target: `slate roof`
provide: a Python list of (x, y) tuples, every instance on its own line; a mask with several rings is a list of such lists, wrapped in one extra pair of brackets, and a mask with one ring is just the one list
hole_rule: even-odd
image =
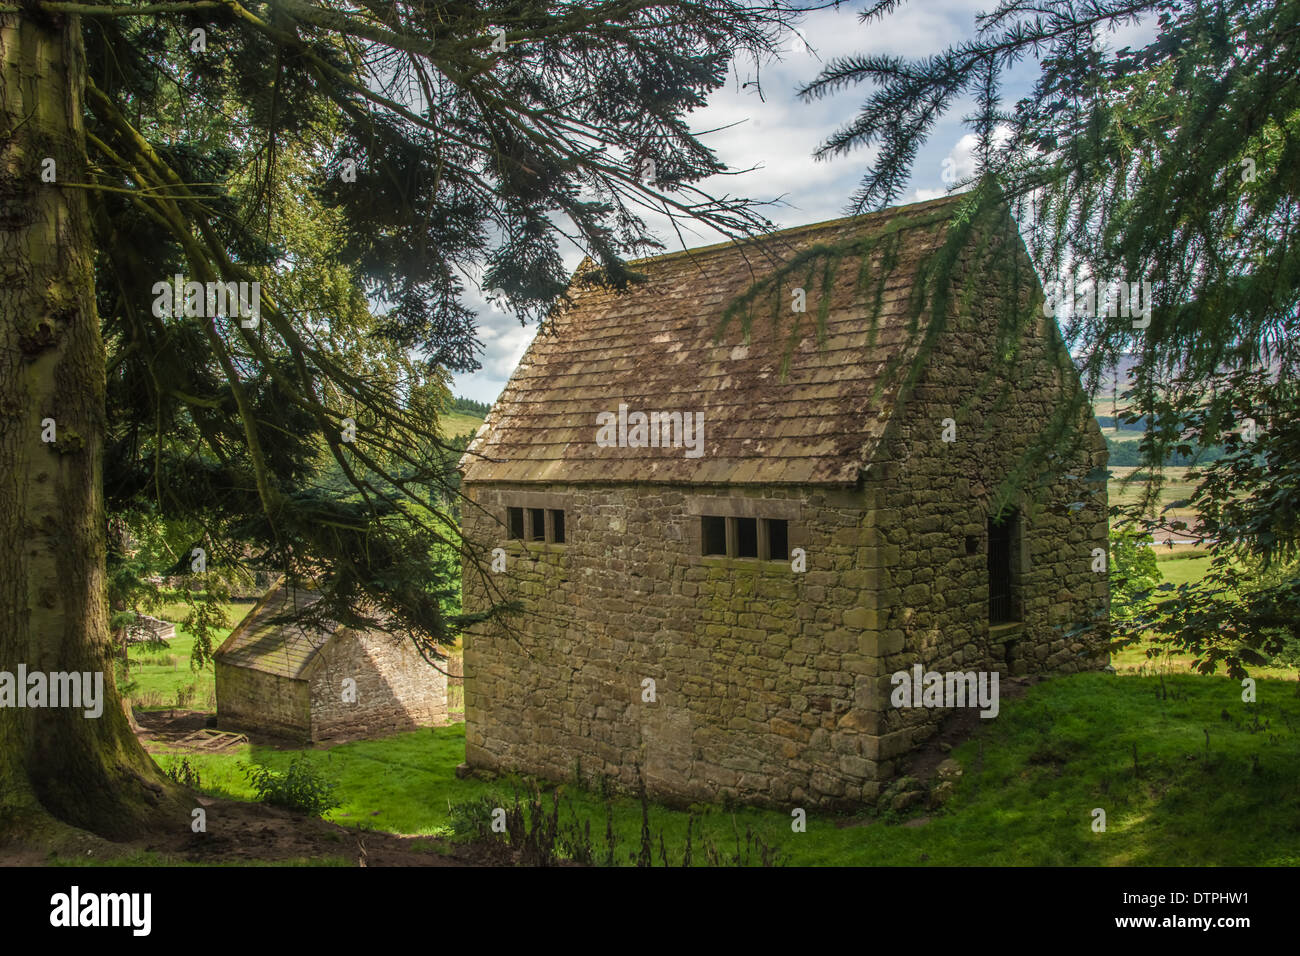
[(307, 669), (329, 640), (346, 630), (335, 625), (326, 630), (310, 629), (295, 623), (273, 623), (271, 619), (292, 609), (299, 611), (313, 604), (319, 597), (316, 593), (300, 588), (292, 590), (281, 584), (272, 587), (236, 627), (214, 654), (224, 663), (293, 679), (305, 679)]
[[(640, 260), (635, 267), (648, 278), (623, 294), (573, 281), (570, 305), (555, 315), (552, 334), (537, 334), (460, 463), (466, 482), (652, 482), (719, 484), (853, 484), (867, 463), (892, 413), (898, 377), (884, 381), (885, 363), (914, 352), (920, 335), (909, 331), (909, 297), (919, 261), (940, 245), (959, 197), (946, 198), (778, 232), (756, 243), (728, 243)], [(879, 243), (873, 248), (866, 282), (859, 281), (859, 255), (844, 255), (835, 274), (824, 342), (819, 348), (814, 331), (820, 296), (820, 262), (808, 284), (802, 336), (784, 382), (779, 373), (792, 325), (791, 288), (804, 282), (787, 279), (780, 290), (781, 324), (773, 323), (771, 296), (757, 306), (748, 342), (734, 319), (715, 342), (725, 308), (756, 281), (809, 248), (897, 229), (901, 231), (890, 270), (880, 269)], [(616, 412), (621, 402), (631, 411), (703, 412), (704, 454), (687, 458), (682, 448), (600, 447), (596, 441), (598, 413)], [(880, 271), (886, 272), (874, 331), (869, 306)]]

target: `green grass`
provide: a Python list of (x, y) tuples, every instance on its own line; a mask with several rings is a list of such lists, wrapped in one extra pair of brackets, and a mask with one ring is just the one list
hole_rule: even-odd
[(1161, 557), (1157, 548), (1159, 568), (1165, 582), (1175, 585), (1188, 584), (1201, 580), (1210, 568), (1211, 556), (1200, 554), (1177, 554)]
[(483, 423), (484, 419), (477, 416), (455, 412), (446, 412), (439, 418), (439, 433), (446, 438), (456, 437), (465, 434), (474, 434)]
[[(176, 708), (215, 712), (215, 677), (210, 663), (200, 671), (192, 670), (189, 661), (195, 639), (177, 623), (176, 637), (169, 641), (169, 648), (157, 649), (141, 644), (132, 645), (128, 652), (131, 664), (130, 677), (137, 685), (132, 694), (133, 705), (141, 709)], [(214, 651), (253, 606), (250, 602), (223, 604), (230, 626), (219, 631), (213, 642)], [(169, 604), (155, 612), (155, 616), (174, 622), (180, 622), (189, 611), (186, 604)]]
[[(700, 808), (695, 827), (695, 859), (701, 858), (700, 829), (724, 852), (750, 829), (781, 850), (785, 863), (800, 865), (1300, 865), (1300, 797), (1295, 788), (1295, 768), (1300, 757), (1300, 702), (1294, 682), (1260, 679), (1257, 705), (1242, 704), (1239, 685), (1225, 678), (1178, 675), (1163, 678), (1080, 674), (1038, 684), (1021, 700), (1004, 701), (999, 719), (980, 723), (979, 733), (952, 754), (967, 770), (950, 805), (922, 826), (907, 827), (898, 819), (848, 818), (809, 811), (806, 833), (791, 833), (789, 810)], [(338, 823), (408, 834), (447, 835), (451, 805), (487, 797), (499, 806), (512, 799), (509, 781), (458, 780), (452, 771), (464, 758), (464, 726), (457, 725), (306, 752), (314, 764), (337, 781), (344, 805), (326, 816)], [(189, 755), (211, 793), (247, 799), (253, 794), (235, 764), (242, 759), (282, 769), (295, 752), (246, 747), (233, 755)], [(596, 794), (562, 784), (562, 815), (589, 819), (598, 854), (604, 844), (605, 804)], [(657, 845), (662, 830), (672, 862), (680, 860), (688, 814), (652, 804), (649, 822)], [(613, 801), (619, 863), (636, 850), (641, 821), (639, 803), (621, 796)], [(1107, 813), (1106, 833), (1091, 831), (1094, 807)], [(179, 757), (163, 753), (157, 759), (166, 766)]]
[[(1155, 657), (1148, 656), (1147, 650), (1156, 646), (1143, 642), (1112, 654), (1111, 663), (1121, 674), (1148, 674), (1190, 672), (1193, 655), (1187, 654), (1172, 655), (1162, 649)], [(1164, 582), (1176, 586), (1193, 583), (1202, 579), (1209, 570), (1212, 559), (1205, 548), (1182, 548), (1171, 552), (1162, 547), (1156, 547), (1158, 566)], [(1251, 669), (1252, 675), (1287, 680), (1300, 679), (1300, 670), (1293, 666), (1257, 666)], [(1158, 599), (1166, 599), (1165, 595), (1158, 595)]]
[[(328, 820), (406, 834), (437, 835), (446, 827), (449, 800), (466, 800), (489, 791), (486, 783), (455, 779), (454, 767), (464, 760), (464, 724), (409, 732), (379, 740), (359, 741), (321, 750), (279, 750), (246, 744), (227, 754), (185, 754), (193, 768), (200, 774), (205, 792), (252, 801), (256, 795), (238, 764), (256, 764), (284, 770), (296, 754), (305, 753), (313, 766), (338, 783), (343, 805), (325, 815)], [(166, 768), (181, 759), (165, 752), (157, 759)]]

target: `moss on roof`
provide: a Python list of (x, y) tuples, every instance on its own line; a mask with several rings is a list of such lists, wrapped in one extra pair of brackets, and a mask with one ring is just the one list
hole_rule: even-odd
[[(533, 341), (460, 464), (467, 482), (663, 482), (701, 484), (853, 484), (867, 463), (894, 410), (899, 364), (916, 353), (927, 318), (916, 314), (913, 287), (922, 262), (941, 246), (961, 196), (783, 230), (755, 241), (719, 244), (640, 260), (634, 265), (646, 278), (623, 293), (574, 279), (569, 303)], [(631, 412), (699, 412), (704, 429), (702, 454), (687, 456), (685, 447), (602, 447), (597, 441), (598, 415), (618, 412), (622, 404)], [(803, 289), (805, 312), (794, 311), (797, 289)]]
[(305, 679), (308, 667), (330, 640), (347, 632), (336, 625), (325, 629), (310, 629), (300, 624), (275, 622), (274, 618), (303, 610), (318, 600), (318, 595), (306, 589), (292, 589), (277, 583), (254, 607), (236, 627), (213, 656), (226, 665), (247, 668), (292, 679)]

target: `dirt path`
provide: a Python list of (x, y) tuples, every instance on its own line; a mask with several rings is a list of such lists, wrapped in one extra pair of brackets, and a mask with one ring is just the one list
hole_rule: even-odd
[(405, 837), (379, 832), (362, 832), (264, 804), (203, 798), (197, 801), (206, 811), (207, 833), (184, 832), (143, 841), (137, 848), (161, 853), (186, 862), (208, 864), (221, 863), (236, 864), (296, 860), (314, 860), (320, 862), (342, 862), (354, 866), (462, 866), (487, 862), (472, 850), (429, 837)]
[[(123, 855), (143, 851), (165, 855), (171, 860), (202, 864), (241, 864), (303, 860), (359, 866), (447, 866), (486, 865), (494, 862), (479, 850), (432, 837), (403, 836), (375, 831), (363, 832), (272, 806), (195, 795), (195, 806), (206, 810), (206, 833), (194, 833), (187, 825), (172, 832), (156, 832), (140, 840), (111, 845)], [(148, 750), (160, 744), (173, 748), (189, 749), (179, 742), (191, 733), (210, 727), (210, 714), (194, 711), (137, 712), (138, 738)], [(40, 849), (17, 849), (0, 857), (0, 864), (39, 864), (46, 861)], [(251, 744), (278, 748), (295, 748), (299, 745), (274, 738), (250, 735)], [(103, 857), (102, 849), (92, 855)]]

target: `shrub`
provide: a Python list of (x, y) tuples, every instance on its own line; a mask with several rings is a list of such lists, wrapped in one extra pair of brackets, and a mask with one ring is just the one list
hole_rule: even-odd
[(200, 773), (190, 764), (188, 757), (183, 757), (180, 761), (167, 768), (165, 772), (170, 779), (190, 789), (200, 789), (202, 784)]
[(1281, 650), (1271, 656), (1270, 663), (1276, 666), (1293, 666), (1300, 667), (1300, 639), (1290, 634), (1279, 632), (1278, 639), (1281, 643)]
[(1109, 580), (1111, 595), (1111, 617), (1121, 620), (1130, 618), (1151, 601), (1151, 592), (1163, 579), (1152, 545), (1151, 535), (1128, 528), (1112, 527), (1110, 532)]
[(313, 767), (310, 761), (302, 755), (293, 757), (286, 771), (279, 771), (263, 766), (243, 766), (243, 771), (262, 802), (319, 816), (342, 804), (336, 794), (336, 786)]

